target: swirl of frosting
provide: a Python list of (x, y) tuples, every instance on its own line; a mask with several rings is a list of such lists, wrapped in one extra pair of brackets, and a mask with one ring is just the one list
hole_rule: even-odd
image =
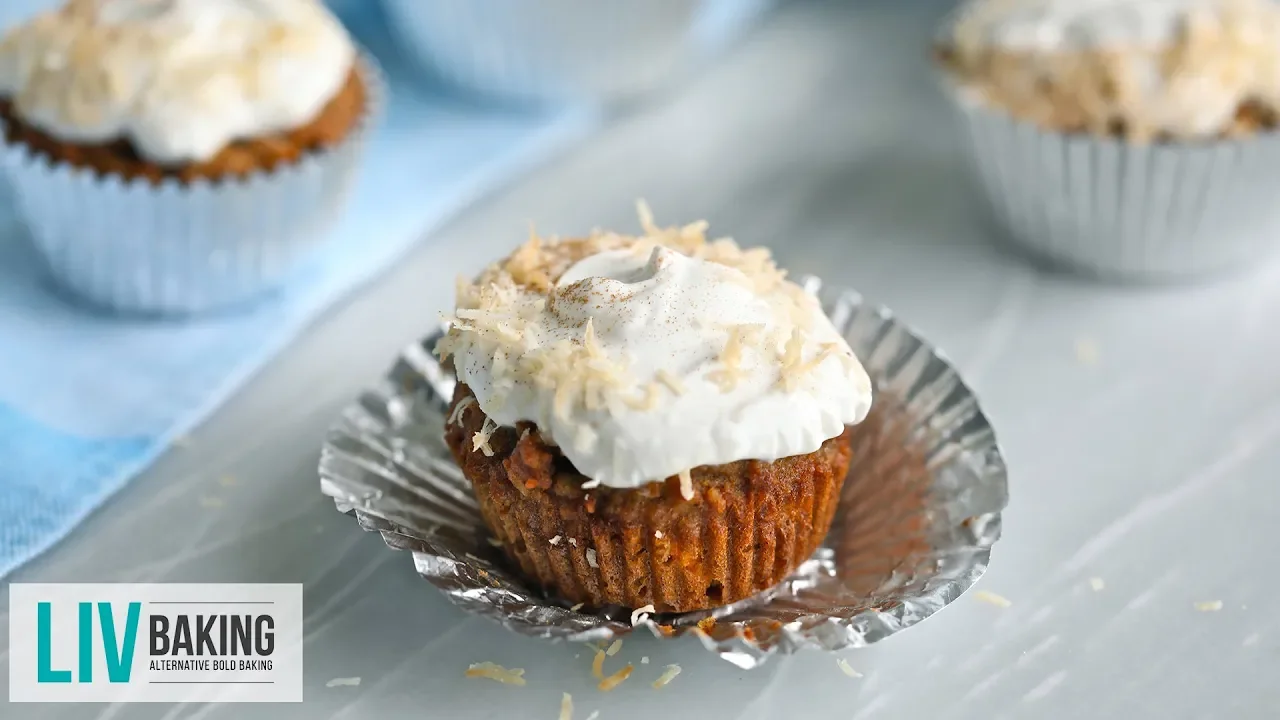
[(0, 42), (0, 97), (10, 98), (19, 117), (58, 139), (79, 143), (97, 143), (126, 138), (143, 158), (163, 165), (206, 161), (236, 139), (260, 137), (306, 125), (340, 91), (354, 64), (356, 48), (340, 23), (318, 0), (72, 0), (61, 9), (41, 14), (8, 32)]
[(619, 488), (633, 488), (702, 466), (752, 459), (768, 461), (809, 453), (867, 415), (871, 402), (871, 383), (861, 364), (814, 300), (779, 274), (758, 250), (741, 250), (729, 240), (678, 252), (658, 238), (604, 243), (564, 270), (544, 294), (507, 281), (504, 275), (467, 289), (442, 352), (452, 354), (459, 379), (470, 387), (479, 406), (496, 425), (532, 421), (591, 482)]

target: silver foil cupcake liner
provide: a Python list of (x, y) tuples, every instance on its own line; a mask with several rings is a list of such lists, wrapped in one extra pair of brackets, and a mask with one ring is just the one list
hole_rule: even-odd
[(855, 428), (852, 465), (832, 527), (822, 547), (780, 586), (751, 599), (710, 611), (656, 616), (632, 625), (631, 611), (625, 607), (585, 613), (528, 585), (507, 563), (482, 520), (470, 485), (454, 463), (443, 438), (447, 407), (455, 380), (431, 355), (438, 334), (408, 348), (386, 377), (346, 409), (329, 434), (319, 465), (322, 491), (366, 530), (379, 532), (391, 548), (410, 551), (418, 572), (464, 609), (497, 621), (519, 634), (575, 641), (607, 641), (642, 626), (661, 636), (697, 635), (705, 646), (741, 668), (756, 667), (774, 653), (807, 647), (834, 650), (877, 642), (929, 617), (973, 585), (986, 569), (992, 544), (1000, 537), (1001, 513), (1008, 500), (1006, 468), (993, 431), (972, 393), (951, 365), (930, 345), (883, 308), (864, 303), (855, 292), (821, 288), (813, 278), (806, 283), (863, 362), (878, 392), (870, 418)]
[(232, 180), (183, 183), (170, 178), (155, 184), (75, 167), (40, 156), (21, 143), (5, 141), (0, 149), (0, 162), (10, 178), (17, 209), (54, 282), (73, 296), (102, 309), (123, 313), (174, 315), (198, 313), (247, 303), (285, 283), (327, 238), (330, 227), (346, 203), (367, 137), (381, 114), (386, 92), (381, 72), (373, 58), (362, 57), (359, 67), (368, 92), (364, 117), (341, 144), (325, 151), (309, 153), (296, 163)]
[(632, 99), (660, 86), (706, 59), (736, 37), (773, 0), (612, 0), (603, 3), (580, 0), (383, 0), (393, 28), (409, 51), (438, 74), (453, 84), (499, 98), (528, 102), (612, 102)]
[(1269, 133), (1246, 139), (1180, 143), (1131, 144), (1123, 140), (1048, 131), (988, 107), (949, 88), (966, 128), (976, 173), (997, 219), (1013, 241), (1040, 258), (1097, 276), (1138, 280), (1181, 280), (1224, 273), (1256, 263), (1280, 252), (1280, 206), (1273, 200), (1280, 192), (1280, 134)]

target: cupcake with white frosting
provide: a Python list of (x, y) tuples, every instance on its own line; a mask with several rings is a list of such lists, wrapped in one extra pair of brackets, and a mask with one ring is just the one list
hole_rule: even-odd
[(684, 613), (741, 600), (778, 584), (817, 548), (829, 528), (850, 461), (850, 427), (867, 417), (872, 391), (867, 373), (814, 299), (776, 269), (766, 249), (742, 249), (730, 240), (706, 241), (705, 223), (661, 229), (648, 220), (640, 237), (606, 233), (545, 244), (536, 237), (472, 282), (461, 282), (457, 310), (437, 352), (451, 361), (459, 379), (445, 436), (454, 456), (475, 489), (483, 516), (511, 560), (529, 577), (570, 602)]
[(1275, 133), (1280, 105), (1280, 5), (1266, 0), (971, 0), (953, 16), (936, 48), (952, 93), (967, 120), (977, 169), (998, 216), (1013, 239), (1045, 258), (1099, 274), (1135, 278), (1185, 278), (1251, 265), (1280, 246), (1271, 239), (1280, 226), (1280, 215), (1268, 198), (1280, 189), (1280, 148)]
[(19, 207), (55, 281), (77, 296), (110, 309), (149, 313), (189, 313), (242, 303), (285, 281), (323, 238), (330, 220), (342, 206), (381, 88), (375, 67), (363, 60), (340, 22), (317, 0), (75, 0), (11, 29), (0, 41), (0, 116), (4, 129), (3, 161), (15, 187)]

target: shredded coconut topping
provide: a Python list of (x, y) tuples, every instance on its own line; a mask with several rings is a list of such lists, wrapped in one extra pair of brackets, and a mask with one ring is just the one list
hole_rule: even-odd
[(656, 612), (654, 605), (648, 603), (647, 605), (634, 609), (631, 615), (631, 622), (632, 626), (636, 626), (641, 622), (649, 617)]
[(488, 442), (498, 427), (491, 418), (486, 417), (482, 425), (481, 429), (473, 434), (473, 451), (479, 450), (487, 457), (492, 457), (494, 453)]
[[(460, 282), (449, 331), (435, 349), (442, 358), (453, 357), (458, 376), (472, 390), (482, 411), (502, 427), (528, 420), (591, 481), (613, 487), (634, 487), (675, 475), (683, 469), (750, 458), (766, 460), (811, 452), (865, 416), (871, 401), (870, 381), (843, 339), (823, 315), (817, 301), (787, 279), (764, 248), (744, 249), (729, 239), (707, 240), (705, 221), (662, 229), (642, 203), (639, 212), (644, 234), (635, 236), (599, 231), (587, 237), (551, 242), (534, 235), (509, 257), (483, 271), (474, 283)], [(473, 440), (473, 451), (485, 449), (490, 432)]]
[(460, 423), (463, 415), (468, 407), (476, 402), (474, 396), (467, 395), (455, 405), (447, 420), (447, 425), (456, 425)]
[(268, 136), (305, 125), (338, 93), (350, 73), (357, 51), (339, 20), (318, 0), (69, 0), (60, 7), (38, 14), (0, 36), (0, 95), (12, 99), (17, 113), (26, 121), (67, 142), (99, 144), (124, 139), (143, 157), (167, 165), (207, 160), (237, 139)]
[(590, 567), (595, 568), (599, 567), (597, 560), (597, 552), (593, 549), (587, 549), (585, 552), (587, 562)]
[(1280, 108), (1280, 7), (1268, 0), (1003, 0), (970, 0), (959, 12), (943, 45), (943, 61), (959, 80), (966, 101), (980, 101), (1055, 130), (1123, 136), (1139, 143), (1161, 136), (1179, 140), (1246, 134), (1275, 125), (1275, 114)]

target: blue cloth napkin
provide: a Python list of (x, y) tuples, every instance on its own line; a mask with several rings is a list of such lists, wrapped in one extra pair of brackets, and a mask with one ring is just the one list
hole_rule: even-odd
[[(237, 314), (180, 323), (125, 321), (95, 315), (68, 304), (50, 291), (18, 225), (0, 197), (0, 322), (0, 578), (51, 546), (219, 405), (325, 309), (390, 266), (436, 225), (480, 194), (590, 131), (598, 121), (590, 111), (535, 115), (485, 108), (427, 85), (393, 48), (375, 2), (338, 4), (357, 39), (377, 54), (388, 77), (391, 95), (386, 118), (372, 140), (350, 210), (336, 229), (331, 245), (293, 285), (264, 305)], [(48, 3), (52, 0), (5, 0), (0, 11), (0, 30)]]

